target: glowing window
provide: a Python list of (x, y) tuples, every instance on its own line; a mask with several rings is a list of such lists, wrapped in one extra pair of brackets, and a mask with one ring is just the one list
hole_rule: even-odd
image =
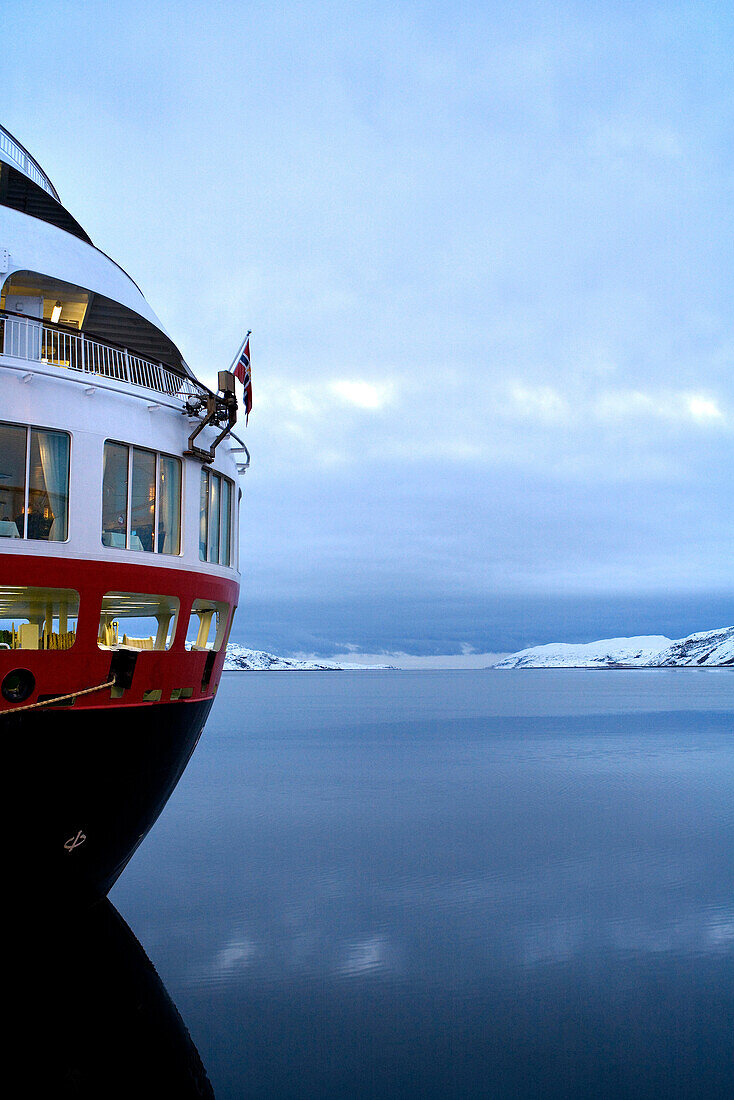
[(227, 566), (231, 563), (232, 522), (233, 483), (221, 475), (206, 468), (202, 468), (200, 492), (200, 560)]
[(79, 593), (73, 590), (32, 587), (0, 586), (0, 650), (68, 650), (74, 645), (79, 611)]
[(229, 616), (229, 605), (225, 602), (198, 599), (193, 602), (186, 636), (185, 645), (186, 649), (198, 651), (210, 650), (219, 651), (226, 640), (226, 634)]
[(174, 641), (180, 601), (175, 597), (134, 593), (110, 592), (103, 596), (98, 635), (98, 645), (104, 649), (113, 649), (119, 646), (145, 650), (168, 650)]
[(175, 457), (107, 440), (104, 450), (102, 529), (102, 541), (105, 546), (176, 555), (180, 554), (182, 461)]
[(70, 437), (68, 433), (0, 422), (0, 537), (61, 542), (66, 541), (68, 534), (69, 479), (70, 463)]

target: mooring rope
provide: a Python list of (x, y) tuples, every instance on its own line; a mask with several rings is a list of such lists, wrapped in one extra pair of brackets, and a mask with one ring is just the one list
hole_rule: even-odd
[(78, 697), (97, 692), (109, 687), (113, 687), (116, 681), (114, 677), (113, 679), (100, 685), (63, 695), (46, 699), (42, 701), (0, 712), (0, 717), (7, 717), (22, 712), (34, 709), (47, 707), (62, 701), (70, 700), (74, 700)]

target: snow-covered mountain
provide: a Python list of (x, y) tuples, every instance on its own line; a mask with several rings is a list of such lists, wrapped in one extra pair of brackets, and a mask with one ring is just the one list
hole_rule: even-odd
[[(692, 634), (684, 639), (672, 640), (663, 636), (647, 636), (609, 639), (583, 644), (554, 643), (529, 648), (508, 656), (492, 667), (498, 669), (533, 668), (587, 668), (713, 666), (734, 665), (734, 626)], [(224, 664), (224, 671), (254, 671), (273, 670), (322, 671), (391, 669), (395, 667), (387, 664), (364, 665), (346, 662), (288, 658), (246, 648), (236, 643), (229, 643)]]
[(236, 643), (228, 643), (224, 665), (224, 671), (256, 671), (271, 670), (326, 671), (366, 669), (388, 669), (392, 667), (388, 665), (375, 665), (369, 666), (337, 662), (321, 662), (281, 657), (265, 652), (248, 649)]
[(724, 627), (716, 630), (696, 633), (680, 640), (671, 640), (662, 636), (650, 636), (610, 639), (577, 645), (560, 643), (532, 647), (506, 657), (493, 667), (499, 669), (573, 667), (580, 668), (707, 666), (734, 665), (734, 627)]

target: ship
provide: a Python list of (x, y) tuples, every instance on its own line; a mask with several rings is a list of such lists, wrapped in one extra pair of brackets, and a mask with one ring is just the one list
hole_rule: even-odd
[(6, 882), (14, 896), (32, 898), (40, 892), (70, 903), (94, 902), (106, 896), (163, 809), (182, 774), (202, 732), (219, 686), (228, 638), (239, 597), (238, 543), (241, 476), (250, 461), (246, 445), (234, 432), (238, 410), (233, 372), (218, 371), (216, 391), (199, 382), (133, 279), (96, 245), (64, 205), (42, 166), (9, 131), (0, 126), (0, 717), (5, 777), (2, 820)]

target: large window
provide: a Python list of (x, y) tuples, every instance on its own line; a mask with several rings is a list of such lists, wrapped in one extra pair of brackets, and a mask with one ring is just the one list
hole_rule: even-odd
[(19, 586), (0, 586), (0, 650), (65, 650), (74, 645), (79, 607), (79, 595), (75, 590)]
[(200, 560), (229, 566), (231, 562), (233, 484), (226, 478), (206, 468), (202, 468), (201, 475), (200, 502)]
[(186, 650), (210, 650), (219, 651), (225, 639), (225, 634), (229, 617), (229, 605), (225, 602), (200, 599), (195, 599), (193, 603), (185, 643)]
[(69, 471), (70, 465), (70, 437), (68, 433), (0, 422), (0, 537), (64, 542), (68, 536)]
[(120, 443), (107, 441), (104, 450), (102, 541), (106, 546), (177, 555), (180, 551), (181, 529), (181, 487), (182, 469), (181, 460), (175, 457)]
[(173, 644), (179, 607), (179, 599), (170, 596), (120, 592), (110, 592), (103, 596), (97, 645), (104, 649), (112, 649), (121, 646), (145, 650), (167, 650)]

